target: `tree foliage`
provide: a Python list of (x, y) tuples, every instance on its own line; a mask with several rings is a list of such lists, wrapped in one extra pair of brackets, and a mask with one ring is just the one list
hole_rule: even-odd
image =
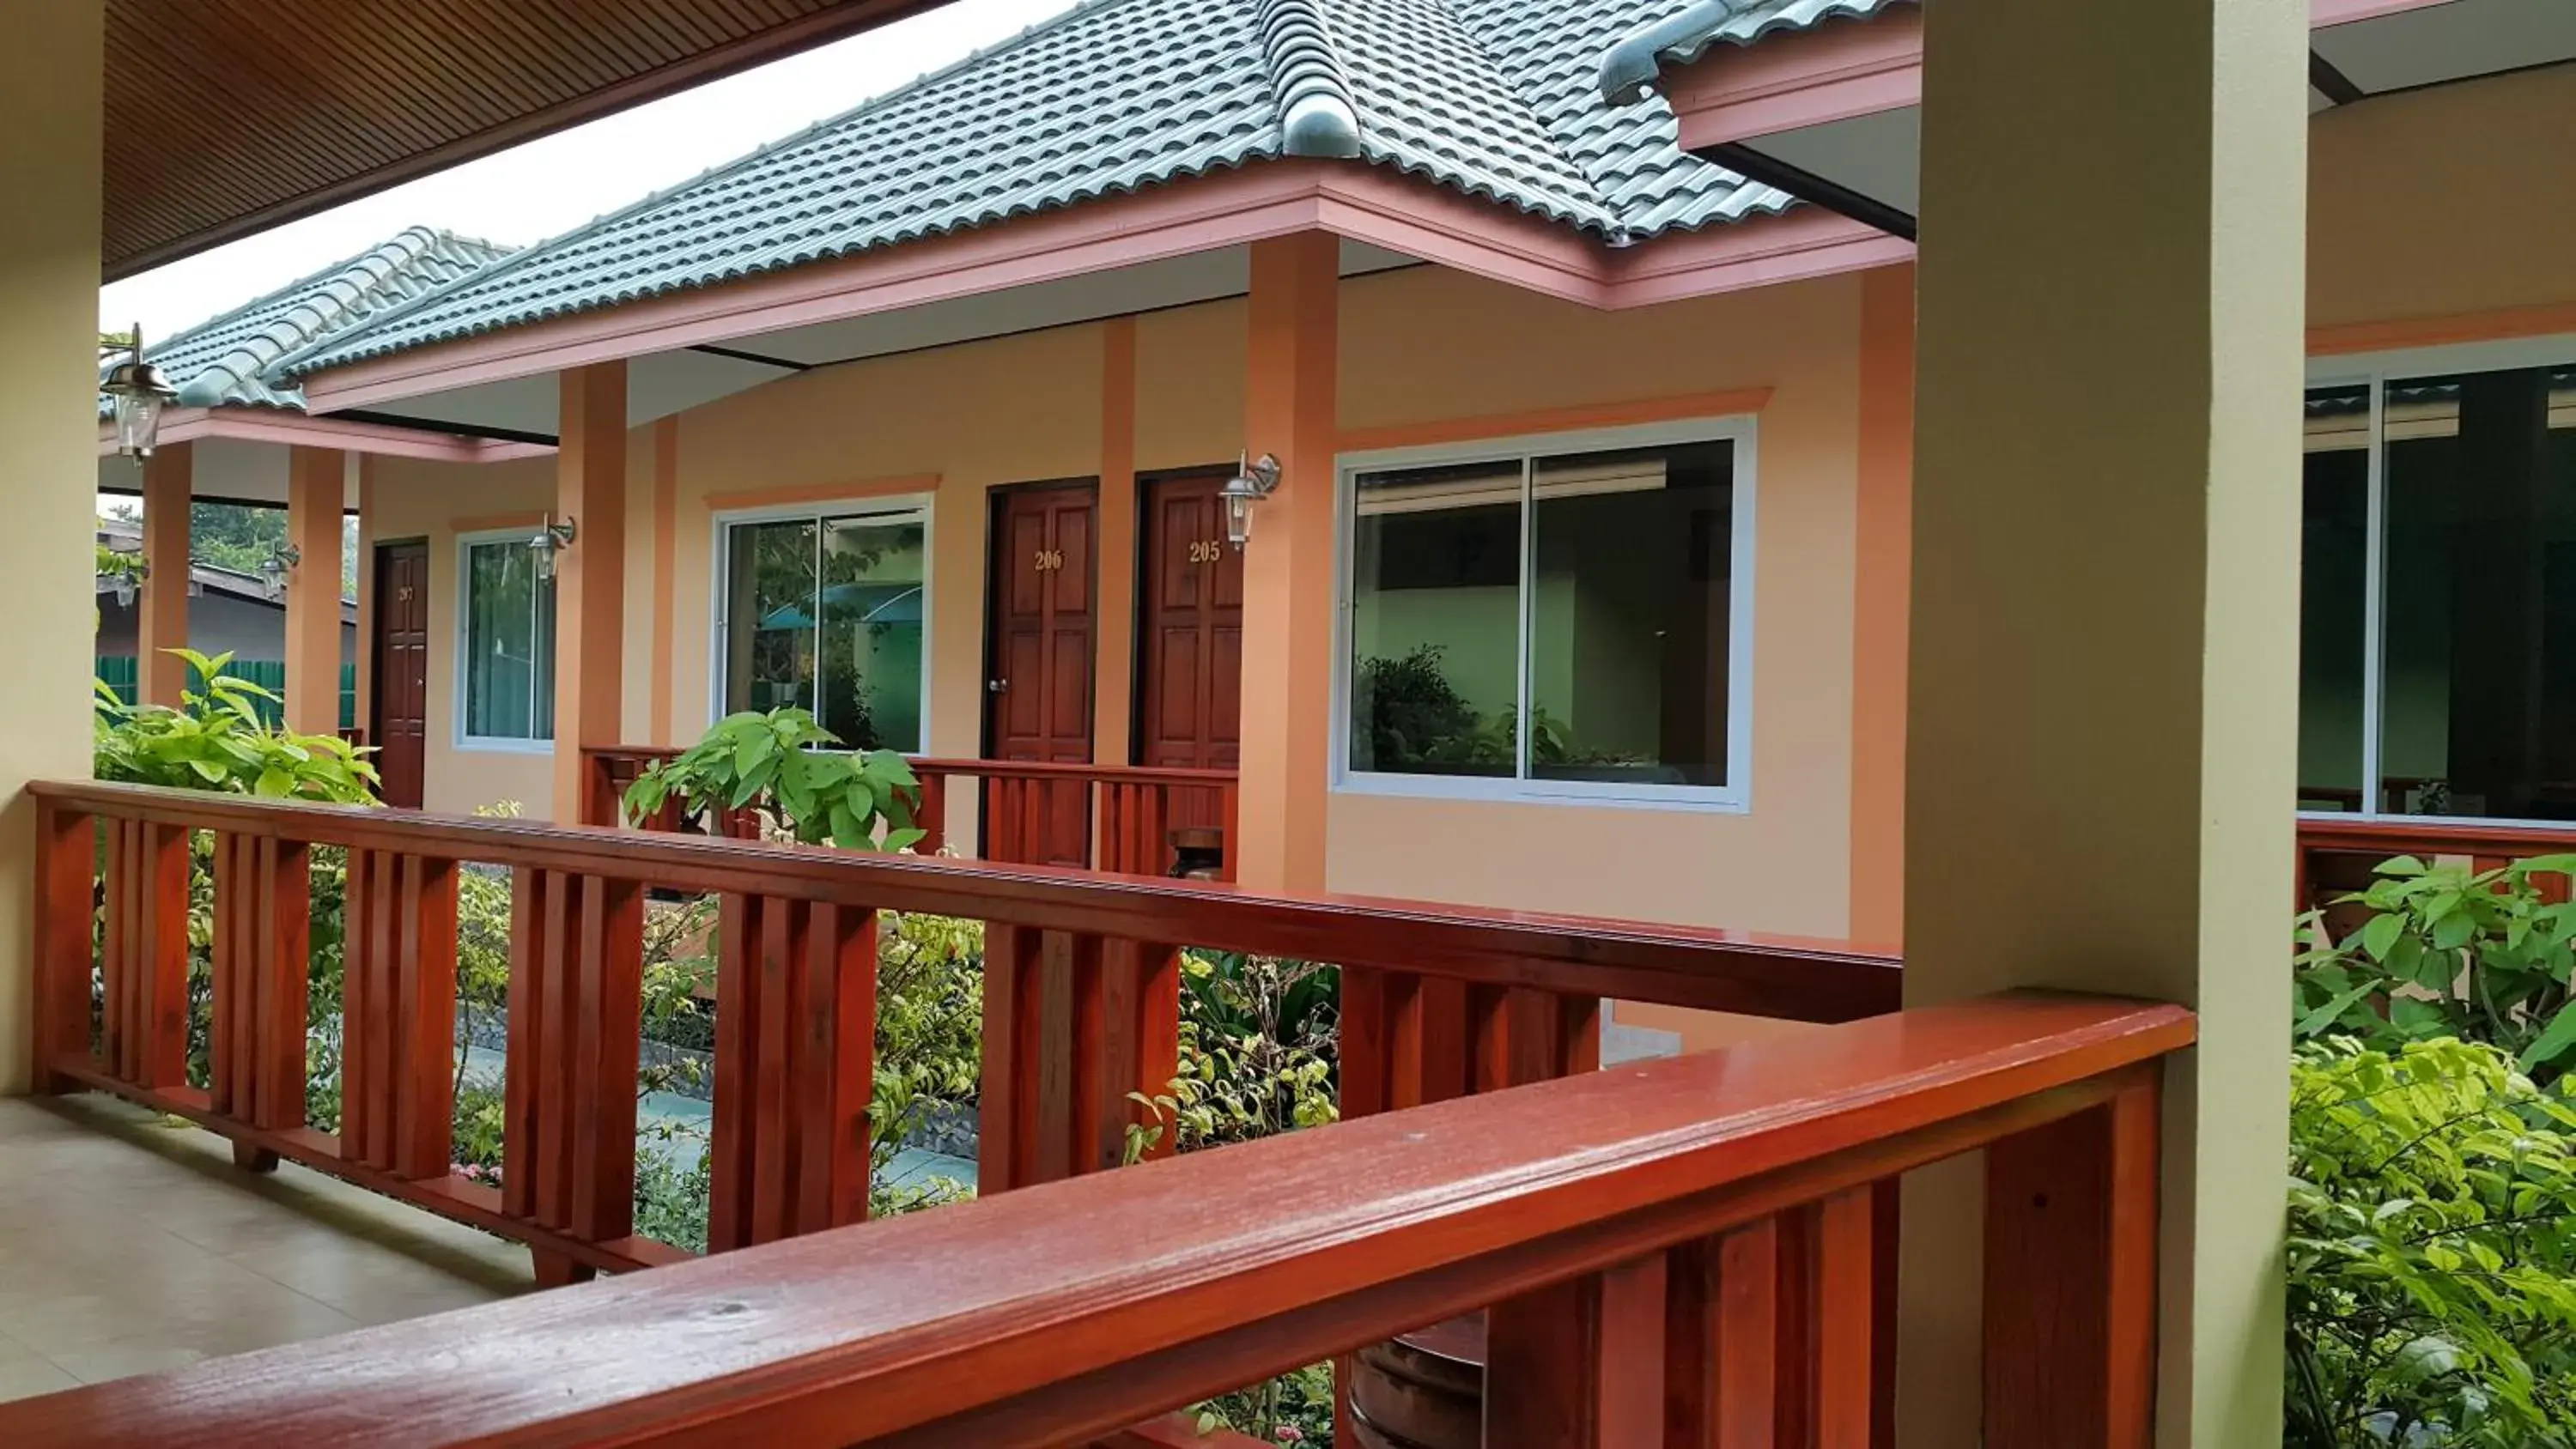
[(341, 804), (375, 804), (378, 775), (363, 753), (335, 736), (299, 734), (267, 723), (257, 702), (277, 703), (277, 695), (261, 686), (221, 673), (232, 657), (180, 649), (169, 651), (185, 660), (196, 682), (178, 709), (157, 705), (125, 705), (103, 681), (95, 685), (93, 774), (103, 780)]
[(2294, 1055), (2288, 1280), (2288, 1443), (2295, 1449), (2396, 1445), (2521, 1449), (2576, 1443), (2576, 1099), (2535, 1084), (2503, 1049), (2450, 1039), (2407, 1042), (2388, 1052), (2348, 1037), (2302, 1044)]
[(889, 750), (847, 754), (829, 748), (842, 742), (803, 708), (788, 708), (728, 715), (681, 755), (651, 765), (628, 788), (621, 804), (630, 823), (653, 816), (669, 800), (678, 799), (693, 817), (750, 809), (760, 812), (773, 832), (809, 844), (830, 843), (843, 849), (900, 851), (926, 838), (914, 819), (919, 803), (918, 782), (905, 758)]

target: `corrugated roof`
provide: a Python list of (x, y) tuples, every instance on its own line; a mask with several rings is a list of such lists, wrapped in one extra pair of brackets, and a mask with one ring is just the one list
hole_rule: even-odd
[[(272, 374), (272, 367), (284, 357), (350, 329), (369, 318), (473, 273), (510, 254), (511, 249), (425, 227), (412, 227), (370, 249), (164, 339), (146, 337), (147, 356), (180, 391), (182, 405), (302, 407), (301, 393)], [(103, 394), (98, 403), (103, 417), (110, 411)]]
[(1748, 46), (1774, 34), (1810, 30), (1834, 21), (1865, 19), (1914, 0), (1703, 0), (1682, 10), (1640, 20), (1600, 57), (1595, 90), (1619, 106), (1633, 102), (1663, 67), (1691, 64), (1720, 44)]
[[(287, 359), (283, 371), (302, 374), (413, 348), (917, 240), (1328, 145), (1347, 106), (1363, 163), (1396, 168), (1620, 242), (1785, 208), (1786, 195), (1680, 153), (1670, 112), (1659, 105), (1611, 112), (1589, 85), (1602, 49), (1674, 0), (1094, 0), (1016, 38), (663, 193), (656, 194)], [(1293, 98), (1319, 126), (1287, 140), (1285, 108)]]

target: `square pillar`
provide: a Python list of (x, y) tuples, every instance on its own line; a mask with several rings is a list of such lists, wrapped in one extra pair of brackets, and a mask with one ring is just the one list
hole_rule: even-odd
[[(361, 454), (357, 459), (358, 475), (356, 595), (356, 645), (354, 653), (354, 702), (352, 723), (361, 731), (373, 730), (375, 642), (379, 625), (375, 610), (375, 485), (373, 456)], [(370, 737), (367, 744), (379, 743)]]
[(1245, 444), (1253, 458), (1272, 453), (1281, 464), (1280, 486), (1254, 510), (1244, 569), (1238, 879), (1260, 890), (1320, 891), (1324, 884), (1335, 611), (1338, 239), (1327, 232), (1307, 232), (1254, 243), (1251, 247)]
[(12, 9), (9, 43), (0, 49), (0, 168), (10, 199), (0, 210), (0, 434), (8, 447), (8, 527), (0, 530), (0, 614), (16, 624), (0, 631), (0, 676), (11, 681), (10, 707), (0, 715), (0, 1093), (24, 1092), (30, 1084), (30, 966), (36, 808), (21, 788), (31, 779), (84, 778), (89, 774), (93, 634), (85, 619), (93, 592), (96, 478), (96, 301), (100, 267), (103, 0), (57, 0)]
[[(1904, 902), (1909, 1007), (2028, 984), (2174, 1000), (2199, 1011), (2200, 1046), (2172, 1062), (2165, 1084), (2158, 1361), (2152, 1396), (2120, 1365), (2090, 1428), (2059, 1443), (2132, 1446), (2153, 1442), (2255, 1449), (2280, 1443), (2288, 1014), (2286, 932), (2293, 830), (2307, 139), (2306, 0), (2164, 0), (2143, 6), (1980, 0), (1926, 7)], [(1905, 1446), (1977, 1446), (1982, 1291), (2029, 1292), (2012, 1263), (1982, 1263), (1976, 1163), (1920, 1175), (1906, 1183), (1899, 1419)]]
[(1098, 541), (1095, 616), (1098, 621), (1095, 664), (1093, 758), (1103, 763), (1126, 764), (1134, 758), (1135, 675), (1138, 667), (1137, 638), (1139, 520), (1141, 515), (1136, 464), (1136, 322), (1130, 315), (1102, 323), (1101, 431), (1096, 536)]
[(137, 638), (139, 701), (177, 708), (190, 681), (185, 661), (165, 651), (188, 645), (193, 444), (182, 442), (161, 446), (143, 462), (142, 559), (147, 570), (138, 597)]
[(616, 361), (568, 370), (560, 375), (560, 430), (554, 522), (574, 524), (575, 540), (555, 555), (556, 624), (553, 821), (566, 824), (580, 823), (584, 777), (582, 750), (622, 744), (624, 588), (627, 472), (627, 382), (625, 362)]
[(300, 556), (290, 573), (285, 598), (285, 723), (290, 730), (328, 736), (337, 732), (342, 625), (342, 550), (347, 456), (339, 450), (297, 446), (290, 450), (287, 539)]

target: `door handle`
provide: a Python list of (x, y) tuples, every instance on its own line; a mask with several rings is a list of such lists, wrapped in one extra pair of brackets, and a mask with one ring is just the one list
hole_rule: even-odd
[(987, 687), (988, 692), (994, 694), (1001, 694), (1007, 692), (1010, 682), (1006, 679), (988, 680)]

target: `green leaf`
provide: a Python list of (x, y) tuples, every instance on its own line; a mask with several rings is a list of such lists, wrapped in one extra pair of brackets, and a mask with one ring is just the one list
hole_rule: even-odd
[(2576, 1002), (2572, 1002), (2557, 1011), (2541, 1034), (2526, 1047), (2519, 1057), (2519, 1064), (2527, 1071), (2545, 1064), (2555, 1063), (2576, 1045)]
[(2335, 996), (2300, 1018), (2294, 1028), (2294, 1035), (2303, 1038), (2317, 1035), (2337, 1023), (2346, 1011), (2377, 990), (2378, 982), (2366, 981)]
[(2375, 916), (2360, 931), (2361, 946), (2373, 960), (2384, 962), (2404, 929), (2405, 923), (2403, 916), (2392, 913)]

